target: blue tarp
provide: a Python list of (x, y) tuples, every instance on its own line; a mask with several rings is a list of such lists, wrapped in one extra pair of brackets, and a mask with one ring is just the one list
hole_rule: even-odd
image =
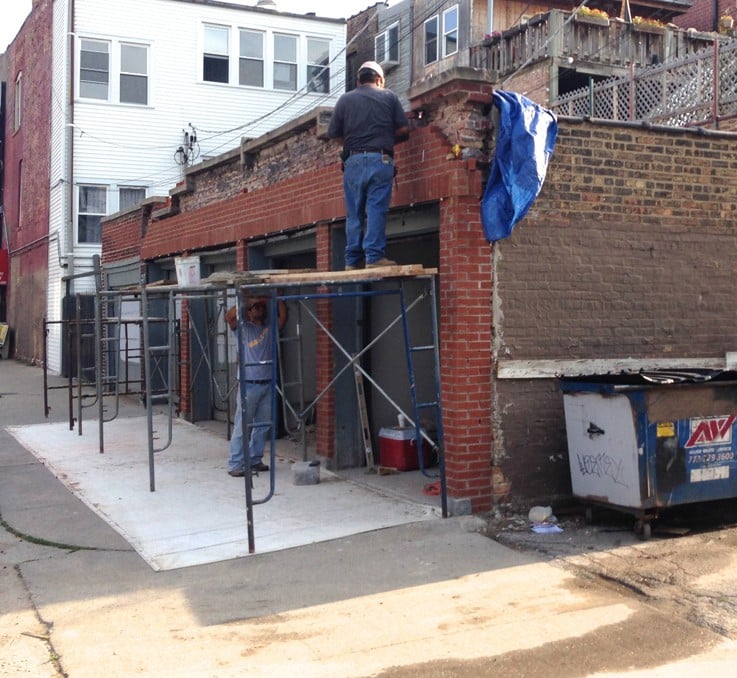
[(491, 243), (510, 235), (515, 224), (523, 218), (541, 190), (544, 181), (549, 159), (553, 151), (557, 135), (557, 120), (553, 113), (519, 94), (498, 90), (494, 92), (494, 103), (501, 112), (495, 155), (481, 204), (481, 219), (486, 239)]

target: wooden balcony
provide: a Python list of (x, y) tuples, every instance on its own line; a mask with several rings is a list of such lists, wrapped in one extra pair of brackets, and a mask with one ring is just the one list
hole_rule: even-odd
[(683, 30), (671, 25), (655, 29), (648, 29), (617, 19), (593, 21), (559, 9), (537, 15), (523, 24), (514, 27), (471, 47), (470, 54), (470, 67), (488, 71), (493, 83), (505, 78), (525, 67), (549, 59), (574, 70), (582, 68), (588, 73), (609, 76), (631, 65), (643, 67), (686, 56), (712, 45), (716, 34)]

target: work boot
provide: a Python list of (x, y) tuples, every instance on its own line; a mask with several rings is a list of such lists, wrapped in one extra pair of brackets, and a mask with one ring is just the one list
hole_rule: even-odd
[(385, 257), (373, 262), (366, 262), (366, 268), (376, 268), (388, 266), (394, 266), (398, 263)]

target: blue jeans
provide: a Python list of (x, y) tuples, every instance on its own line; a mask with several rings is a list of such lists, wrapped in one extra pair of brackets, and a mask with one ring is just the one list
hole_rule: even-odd
[[(246, 424), (251, 427), (249, 446), (249, 454), (252, 466), (262, 460), (266, 438), (270, 431), (270, 426), (252, 425), (257, 424), (270, 423), (272, 415), (271, 398), (271, 384), (246, 383)], [(240, 385), (237, 390), (237, 403), (233, 429), (230, 442), (230, 456), (228, 464), (230, 470), (244, 469), (245, 465), (244, 461), (243, 434), (241, 408)]]
[(362, 153), (349, 156), (344, 164), (343, 182), (346, 210), (346, 238), (345, 265), (358, 266), (365, 257), (366, 263), (372, 263), (384, 257), (386, 242), (385, 232), (387, 216), (391, 199), (394, 174), (394, 163), (391, 157), (377, 153)]

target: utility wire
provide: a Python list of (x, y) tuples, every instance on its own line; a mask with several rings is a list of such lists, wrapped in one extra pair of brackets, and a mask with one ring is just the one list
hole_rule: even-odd
[[(378, 7), (367, 19), (364, 25), (344, 46), (329, 63), (304, 86), (275, 108), (255, 119), (226, 130), (209, 130), (197, 126), (198, 131), (208, 136), (203, 136), (198, 140), (203, 144), (218, 137), (238, 132), (237, 136), (224, 139), (222, 143), (206, 149), (208, 157), (225, 147), (231, 147), (240, 140), (241, 132), (245, 131), (271, 116), (301, 100), (305, 102), (304, 106), (296, 111), (290, 118), (298, 117), (303, 113), (320, 105), (335, 95), (332, 90), (315, 97), (316, 92), (309, 92), (309, 84), (323, 72), (325, 68), (330, 68), (369, 27), (378, 14)], [(439, 13), (444, 4), (444, 0), (438, 0), (412, 22), (400, 22), (399, 44), (407, 38), (429, 18)], [(169, 169), (155, 171), (149, 174), (120, 180), (119, 184), (140, 182), (160, 177), (161, 181), (155, 182), (155, 187), (164, 185), (173, 177), (176, 181), (180, 176), (179, 167), (174, 163)], [(172, 144), (146, 146), (125, 144), (120, 142), (102, 138), (87, 131), (78, 125), (73, 126), (80, 136), (85, 135), (101, 143), (120, 148), (134, 150), (155, 150), (172, 149)], [(347, 71), (347, 60), (343, 59), (342, 67), (334, 71), (333, 75), (339, 75)], [(54, 91), (58, 107), (63, 111), (63, 106), (58, 100), (58, 94)]]
[[(214, 135), (225, 134), (246, 129), (253, 126), (287, 106), (296, 100), (313, 93), (308, 90), (310, 83), (308, 83), (297, 91), (287, 100), (272, 110), (253, 120), (227, 130), (219, 131), (208, 130), (198, 126), (201, 132)], [(427, 12), (413, 23), (405, 23), (404, 33), (400, 32), (398, 39), (400, 43), (403, 37), (408, 37), (430, 17), (438, 13), (444, 4), (444, 0), (438, 0), (435, 4), (427, 8)], [(355, 34), (329, 63), (313, 79), (318, 78), (325, 68), (329, 68), (342, 54), (346, 53), (348, 49), (369, 27), (378, 14), (378, 7), (367, 20), (363, 27)], [(335, 72), (339, 74), (346, 71), (346, 65)], [(323, 99), (333, 96), (332, 92), (326, 94)], [(207, 137), (202, 140), (207, 140), (214, 137)]]

